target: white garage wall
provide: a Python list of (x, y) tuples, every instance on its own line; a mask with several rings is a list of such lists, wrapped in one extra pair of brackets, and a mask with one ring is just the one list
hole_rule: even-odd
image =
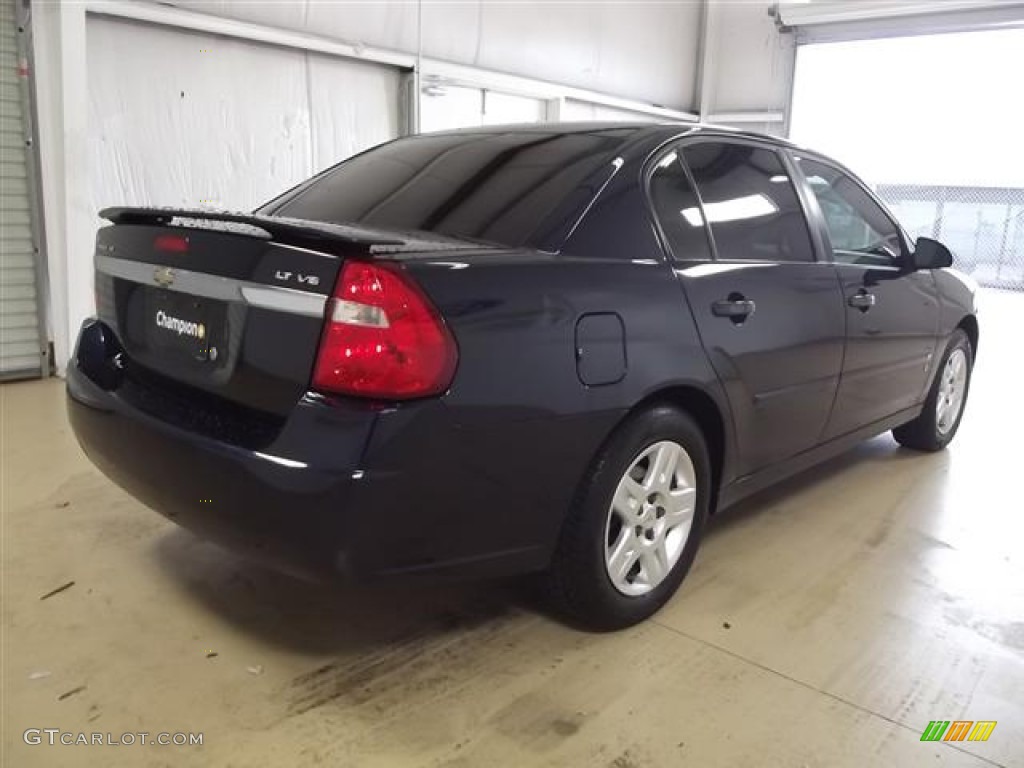
[(560, 115), (561, 121), (622, 121), (645, 122), (659, 122), (662, 118), (647, 114), (617, 109), (574, 99), (566, 99), (561, 108)]
[(711, 113), (726, 113), (740, 111), (783, 111), (787, 108), (795, 63), (795, 44), (792, 36), (780, 32), (773, 17), (769, 12), (773, 4), (765, 0), (747, 0), (743, 2), (721, 2), (714, 5), (716, 35), (710, 44), (716, 64), (713, 75)]
[(89, 77), (90, 200), (95, 211), (109, 205), (202, 205), (240, 210), (251, 209), (321, 169), (398, 134), (399, 74), (395, 69), (196, 33), (102, 18), (87, 19), (87, 62)]
[(331, 166), (356, 153), (397, 136), (400, 132), (401, 75), (396, 69), (372, 64), (314, 54), (306, 54), (311, 132), (312, 165), (305, 177)]
[(671, 108), (689, 110), (693, 101), (701, 5), (698, 0), (680, 0), (676, 2), (488, 2), (484, 0), (461, 2), (424, 2), (419, 20), (420, 5), (402, 0), (378, 0), (374, 2), (318, 2), (314, 0), (294, 0), (290, 2), (238, 2), (234, 0), (171, 0), (168, 4), (206, 13), (323, 35), (347, 42), (415, 54), (422, 31), (422, 56), (579, 87)]
[[(237, 208), (249, 207), (298, 179), (312, 167), (304, 54), (208, 36), (92, 17), (86, 22), (89, 87), (90, 198), (95, 211), (107, 205), (208, 205)], [(249, 81), (239, 80), (243, 71)]]
[(465, 86), (429, 85), (422, 89), (420, 127), (421, 132), (427, 132), (485, 125), (497, 125), (509, 123), (534, 123), (544, 121), (547, 116), (547, 106), (545, 100)]

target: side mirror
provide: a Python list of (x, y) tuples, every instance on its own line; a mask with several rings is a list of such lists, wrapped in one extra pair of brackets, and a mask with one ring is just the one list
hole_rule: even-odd
[(914, 248), (909, 260), (911, 270), (924, 270), (945, 268), (953, 265), (953, 257), (951, 251), (939, 241), (925, 237), (919, 237), (916, 241)]

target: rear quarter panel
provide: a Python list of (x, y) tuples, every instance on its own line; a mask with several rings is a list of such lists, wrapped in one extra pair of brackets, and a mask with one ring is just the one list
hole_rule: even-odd
[[(711, 394), (725, 411), (715, 375), (706, 361), (680, 286), (669, 267), (660, 261), (588, 259), (519, 251), (477, 256), (463, 261), (413, 261), (405, 265), (445, 316), (459, 347), (459, 365), (449, 392), (439, 400), (400, 407), (382, 415), (365, 458), (369, 471), (387, 472), (411, 462), (416, 469), (404, 473), (403, 497), (415, 500), (401, 529), (408, 541), (394, 551), (422, 554), (424, 560), (439, 563), (480, 556), (507, 557), (541, 568), (548, 560), (566, 513), (592, 459), (618, 422), (638, 403), (659, 390), (678, 385), (695, 386)], [(584, 386), (577, 371), (576, 328), (580, 318), (590, 313), (612, 313), (621, 319), (625, 349), (625, 375), (615, 382), (597, 386)], [(427, 563), (395, 562), (392, 569), (416, 568)]]

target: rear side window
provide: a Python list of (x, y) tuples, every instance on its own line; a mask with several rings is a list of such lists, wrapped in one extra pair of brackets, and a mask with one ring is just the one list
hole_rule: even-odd
[(825, 220), (835, 260), (844, 263), (889, 266), (895, 265), (903, 250), (897, 227), (878, 204), (874, 202), (865, 190), (849, 176), (830, 166), (805, 158), (796, 158), (797, 162), (818, 202)]
[(790, 262), (814, 262), (814, 253), (806, 221), (792, 182), (778, 154), (772, 150), (749, 145), (724, 142), (703, 142), (683, 148), (684, 158), (694, 178), (704, 211), (693, 210), (688, 215), (697, 221), (708, 220), (719, 260)]
[(673, 256), (678, 260), (706, 260), (710, 258), (710, 250), (697, 196), (683, 166), (678, 150), (673, 150), (660, 159), (651, 174), (649, 187), (652, 206)]

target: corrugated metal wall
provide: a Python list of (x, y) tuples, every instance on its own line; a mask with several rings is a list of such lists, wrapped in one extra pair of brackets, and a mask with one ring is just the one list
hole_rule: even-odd
[(29, 147), (25, 144), (29, 133), (28, 103), (21, 76), (23, 61), (19, 47), (15, 3), (11, 0), (5, 0), (0, 6), (0, 379), (38, 375), (45, 360), (41, 341), (36, 273), (35, 239), (33, 231)]

